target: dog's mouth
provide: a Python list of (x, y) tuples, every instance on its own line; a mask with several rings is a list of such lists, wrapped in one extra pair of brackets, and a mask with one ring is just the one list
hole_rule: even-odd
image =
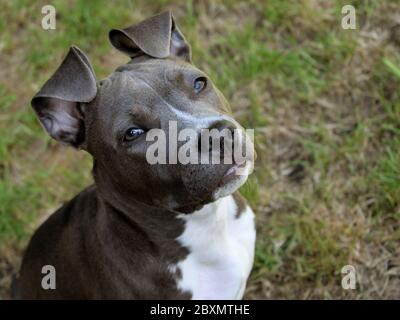
[(252, 160), (244, 160), (243, 162), (234, 164), (229, 167), (223, 174), (221, 178), (217, 182), (211, 190), (210, 189), (198, 196), (194, 196), (190, 202), (180, 207), (175, 209), (175, 211), (182, 213), (188, 214), (200, 209), (205, 205), (214, 201), (222, 197), (228, 196), (234, 192), (243, 185), (246, 181), (248, 176), (251, 172), (253, 164)]
[(245, 176), (247, 179), (247, 177), (250, 173), (252, 164), (250, 160), (245, 160), (244, 162), (237, 164), (235, 164), (226, 171), (219, 184), (218, 187), (222, 187), (230, 182), (240, 178), (241, 177)]
[(216, 200), (222, 197), (228, 196), (240, 188), (246, 181), (253, 168), (253, 163), (251, 160), (247, 160), (239, 164), (235, 164), (226, 171), (218, 185), (218, 188), (214, 191), (212, 199)]

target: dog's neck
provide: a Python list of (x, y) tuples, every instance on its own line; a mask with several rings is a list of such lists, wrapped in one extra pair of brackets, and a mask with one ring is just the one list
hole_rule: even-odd
[(96, 183), (95, 186), (97, 198), (97, 214), (95, 227), (97, 235), (97, 245), (106, 255), (116, 253), (129, 263), (129, 259), (137, 256), (137, 244), (140, 243), (141, 251), (151, 255), (156, 255), (161, 257), (170, 264), (176, 263), (182, 259), (188, 254), (187, 249), (182, 247), (176, 240), (184, 232), (185, 224), (184, 220), (178, 218), (179, 213), (146, 204), (126, 195), (118, 189), (106, 187), (107, 185), (98, 175), (94, 175)]
[(178, 213), (171, 210), (166, 210), (158, 206), (148, 204), (137, 199), (134, 194), (132, 194), (127, 190), (122, 187), (111, 177), (103, 170), (99, 169), (95, 164), (93, 168), (93, 176), (95, 181), (96, 189), (99, 201), (105, 204), (105, 208), (111, 208), (120, 212), (132, 218), (143, 219), (151, 219), (150, 215), (156, 220), (159, 214), (166, 215), (172, 218), (176, 217)]
[(211, 202), (211, 198), (201, 202), (190, 203), (172, 208), (167, 207), (160, 203), (152, 204), (147, 203), (139, 199), (130, 191), (122, 187), (116, 179), (109, 174), (107, 170), (97, 165), (95, 160), (92, 172), (99, 196), (109, 205), (114, 208), (129, 215), (132, 215), (130, 213), (140, 214), (142, 212), (154, 212), (155, 219), (157, 219), (157, 211), (164, 216), (166, 215), (172, 218), (180, 214), (189, 214), (199, 210), (205, 205)]
[[(178, 217), (184, 213), (188, 214), (200, 209), (203, 205), (199, 205), (187, 206), (186, 211), (181, 211), (173, 210), (154, 205), (147, 204), (139, 200), (128, 191), (118, 185), (118, 182), (108, 175), (106, 171), (94, 164), (93, 173), (98, 201), (99, 217), (99, 231), (105, 234), (113, 234), (117, 237), (124, 236), (117, 232), (127, 233), (132, 232), (132, 228), (146, 239), (157, 245), (172, 247), (176, 239), (181, 235), (184, 230), (184, 221)], [(170, 247), (167, 251), (171, 251)]]

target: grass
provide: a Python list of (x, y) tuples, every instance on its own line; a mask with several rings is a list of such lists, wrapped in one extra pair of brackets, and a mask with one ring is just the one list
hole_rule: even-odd
[[(247, 298), (400, 298), (399, 256), (400, 180), (400, 54), (400, 29), (396, 15), (400, 10), (398, 1), (347, 1), (302, 0), (296, 2), (284, 0), (258, 1), (141, 1), (52, 1), (57, 11), (57, 30), (45, 31), (40, 28), (41, 7), (49, 3), (17, 0), (3, 5), (0, 15), (0, 193), (0, 288), (6, 288), (10, 279), (2, 260), (17, 267), (21, 253), (30, 236), (42, 219), (92, 181), (90, 174), (91, 160), (87, 155), (58, 145), (44, 133), (29, 105), (29, 100), (56, 68), (71, 44), (77, 45), (89, 55), (99, 80), (126, 61), (126, 57), (112, 49), (107, 40), (107, 33), (111, 28), (127, 26), (163, 10), (172, 9), (180, 28), (192, 45), (194, 63), (207, 72), (230, 101), (237, 119), (247, 127), (254, 128), (258, 158), (255, 171), (241, 191), (256, 211), (258, 235), (255, 266), (247, 290)], [(343, 290), (340, 285), (342, 267), (347, 264), (355, 265), (358, 277), (357, 290)], [(357, 30), (341, 30), (341, 6), (353, 3), (357, 14)], [(0, 289), (0, 296), (6, 296), (4, 289)]]

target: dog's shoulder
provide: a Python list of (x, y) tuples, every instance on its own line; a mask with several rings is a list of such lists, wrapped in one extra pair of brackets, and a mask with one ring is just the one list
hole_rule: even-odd
[[(91, 211), (95, 211), (97, 204), (96, 191), (95, 187), (91, 186), (84, 190), (62, 206), (48, 217), (39, 227), (33, 236), (27, 249), (27, 254), (31, 254), (35, 255), (35, 251), (44, 249), (49, 250), (54, 247), (54, 244), (59, 242), (60, 239), (64, 234), (68, 228), (76, 222), (81, 221), (86, 221)], [(36, 243), (40, 243), (40, 245), (33, 245)], [(42, 253), (38, 252), (39, 256)]]
[(64, 224), (72, 223), (76, 219), (79, 221), (83, 221), (96, 213), (98, 204), (97, 199), (97, 190), (95, 185), (91, 185), (82, 191), (72, 199), (68, 202), (63, 205), (55, 214), (59, 212)]

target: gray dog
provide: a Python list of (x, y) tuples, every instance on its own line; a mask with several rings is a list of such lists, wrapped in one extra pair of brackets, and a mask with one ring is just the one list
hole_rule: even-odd
[[(165, 12), (128, 28), (112, 30), (109, 35), (111, 43), (118, 49), (131, 57), (130, 62), (116, 69), (110, 76), (96, 84), (95, 74), (85, 53), (73, 46), (61, 65), (32, 100), (32, 105), (46, 131), (56, 140), (86, 151), (93, 157), (93, 173), (95, 184), (83, 191), (53, 214), (34, 234), (26, 251), (16, 285), (15, 298), (22, 299), (241, 299), (253, 264), (255, 237), (254, 214), (236, 190), (246, 181), (248, 174), (236, 175), (236, 170), (252, 161), (252, 155), (244, 163), (220, 164), (150, 164), (146, 159), (146, 151), (149, 146), (146, 136), (147, 131), (156, 128), (168, 131), (169, 121), (176, 121), (179, 129), (190, 128), (198, 132), (205, 128), (230, 129), (241, 128), (232, 117), (230, 108), (223, 96), (205, 74), (191, 64), (191, 48), (179, 30), (170, 12)], [(55, 287), (42, 286), (46, 266), (55, 269)]]

